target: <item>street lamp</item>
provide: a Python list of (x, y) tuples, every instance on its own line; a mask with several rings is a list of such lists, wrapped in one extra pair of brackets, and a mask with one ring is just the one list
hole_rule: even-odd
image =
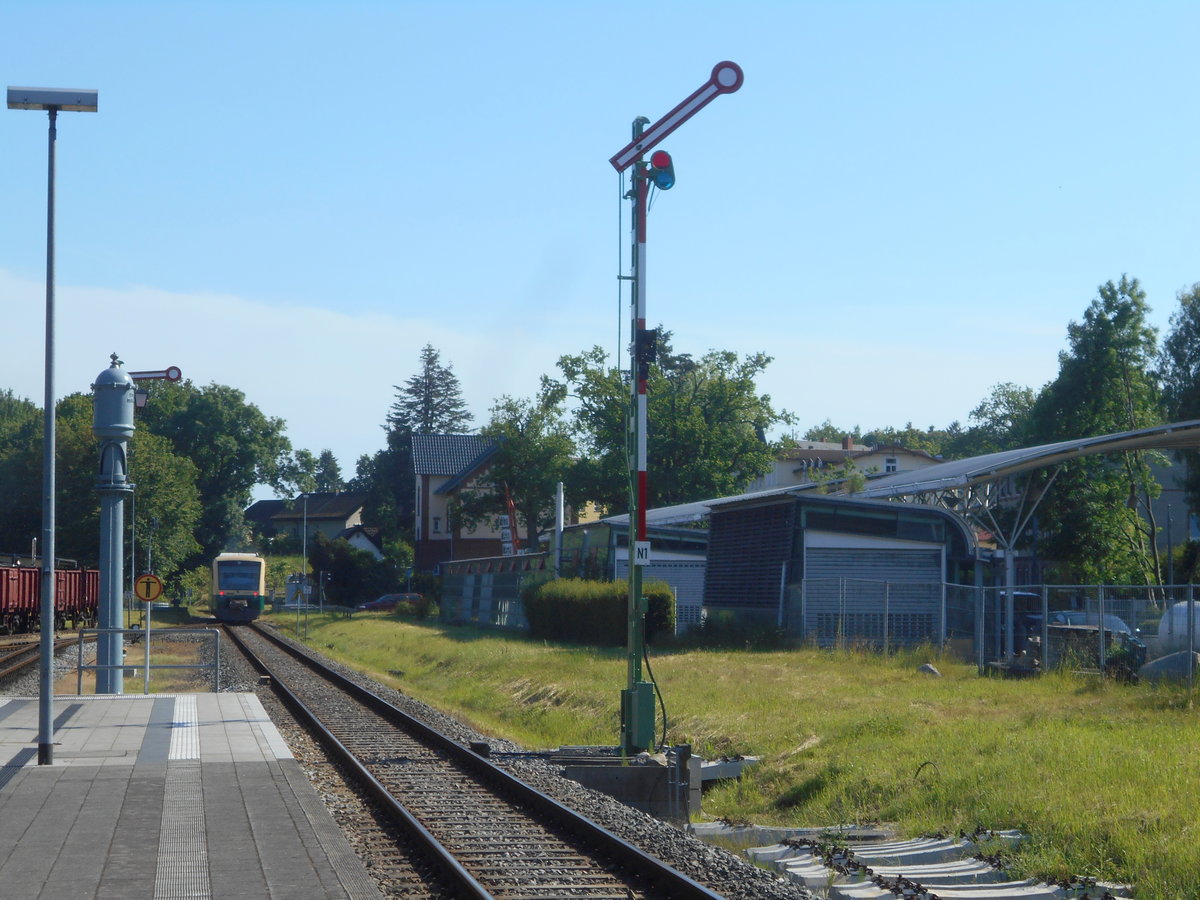
[(50, 765), (53, 761), (53, 656), (55, 584), (55, 460), (56, 438), (54, 374), (54, 231), (56, 118), (59, 110), (96, 112), (98, 108), (98, 91), (17, 87), (7, 89), (7, 102), (10, 109), (47, 110), (49, 118), (48, 146), (47, 237), (46, 268), (43, 464), (42, 561), (40, 611), (41, 642), (38, 754), (38, 765)]

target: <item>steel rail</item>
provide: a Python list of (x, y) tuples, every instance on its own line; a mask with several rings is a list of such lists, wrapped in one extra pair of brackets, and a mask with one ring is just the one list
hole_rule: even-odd
[[(41, 647), (36, 643), (21, 644), (18, 649), (0, 656), (0, 679), (8, 678), (37, 663), (40, 659)], [(57, 639), (54, 643), (54, 652), (65, 649), (74, 645), (74, 639)]]
[(587, 841), (655, 888), (678, 900), (724, 900), (721, 896), (658, 859), (485, 759), (472, 749), (461, 744), (393, 705), (376, 694), (293, 647), (258, 624), (253, 624), (257, 633), (382, 716), (413, 733), (470, 771), (475, 777), (496, 787)]
[[(319, 740), (335, 758), (370, 795), (375, 802), (379, 803), (424, 852), (429, 860), (461, 891), (463, 896), (472, 900), (495, 900), (492, 896), (433, 835), (417, 820), (328, 728), (286, 684), (279, 680), (266, 664), (245, 643), (237, 633), (237, 628), (225, 627), (225, 631), (258, 672), (271, 678), (272, 687), (300, 722), (312, 730)], [(265, 638), (272, 638), (258, 626), (252, 626), (256, 632)]]

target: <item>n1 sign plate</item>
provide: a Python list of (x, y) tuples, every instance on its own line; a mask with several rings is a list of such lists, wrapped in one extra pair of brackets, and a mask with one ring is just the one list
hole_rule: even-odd
[(651, 544), (647, 541), (639, 541), (634, 543), (634, 565), (643, 566), (650, 564), (650, 552)]

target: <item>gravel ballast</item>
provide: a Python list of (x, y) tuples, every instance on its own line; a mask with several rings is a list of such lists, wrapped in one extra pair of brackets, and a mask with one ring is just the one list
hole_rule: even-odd
[[(496, 756), (492, 759), (545, 794), (573, 808), (627, 842), (660, 859), (729, 900), (792, 900), (812, 897), (806, 890), (756, 866), (739, 856), (707, 844), (692, 835), (565, 778), (560, 767), (538, 758), (507, 759), (505, 755), (525, 753), (527, 749), (508, 741), (483, 735), (437, 710), (316, 653), (327, 664), (412, 715), (417, 716), (459, 743), (487, 742)], [(223, 691), (255, 692), (329, 810), (387, 897), (440, 897), (436, 888), (428, 889), (408, 878), (397, 884), (388, 880), (389, 865), (374, 856), (381, 830), (388, 830), (377, 818), (370, 802), (348, 783), (304, 729), (297, 725), (271, 688), (229, 642), (224, 642), (221, 653), (219, 682)], [(37, 696), (39, 685), (37, 670), (4, 686), (4, 694), (15, 696)], [(74, 676), (76, 653), (74, 649), (57, 654), (56, 677)]]

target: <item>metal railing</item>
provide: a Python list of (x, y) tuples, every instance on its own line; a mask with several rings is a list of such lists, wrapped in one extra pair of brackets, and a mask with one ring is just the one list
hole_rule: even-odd
[[(80, 630), (78, 639), (77, 676), (77, 693), (82, 694), (83, 671), (126, 670), (132, 668), (143, 668), (143, 694), (149, 694), (150, 670), (183, 669), (212, 669), (212, 690), (219, 693), (220, 653), (220, 630), (211, 627), (156, 629), (133, 628), (123, 629), (101, 628)], [(84, 664), (84, 644), (86, 635), (98, 636), (120, 634), (124, 646), (124, 635), (136, 635), (144, 645), (144, 663), (140, 666), (131, 664), (127, 661), (117, 664)], [(167, 663), (152, 664), (150, 641), (155, 638), (173, 638), (182, 634), (193, 634), (206, 635), (212, 638), (213, 648), (211, 662), (199, 663)]]

